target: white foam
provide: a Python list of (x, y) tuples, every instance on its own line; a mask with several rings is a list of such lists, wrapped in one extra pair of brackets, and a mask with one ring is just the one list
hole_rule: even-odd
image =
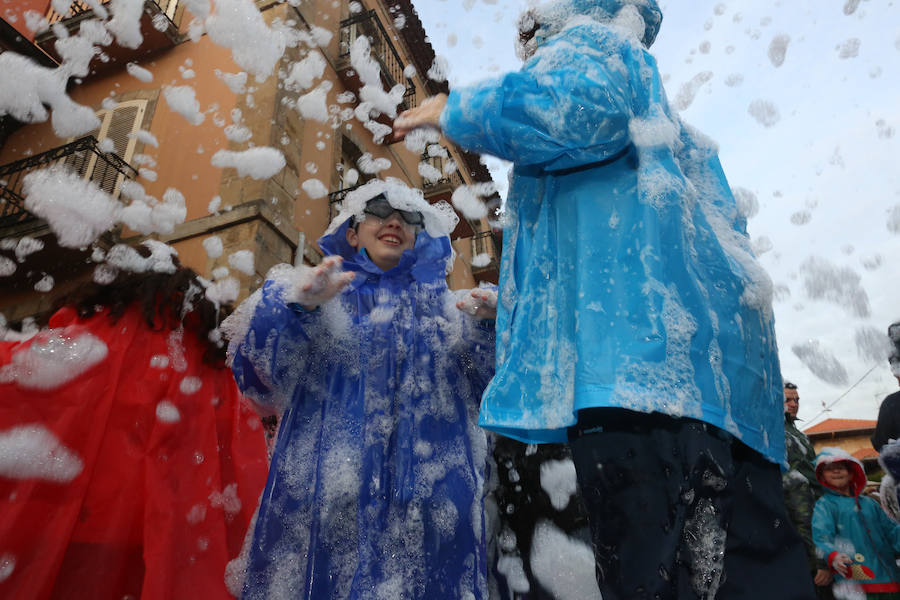
[(181, 115), (190, 123), (194, 125), (201, 125), (205, 119), (205, 115), (200, 109), (200, 105), (196, 98), (195, 91), (193, 87), (186, 85), (182, 86), (163, 86), (163, 95), (170, 108), (175, 112)]
[(549, 496), (552, 504), (556, 510), (563, 511), (568, 506), (570, 499), (577, 491), (577, 482), (574, 464), (570, 458), (562, 460), (548, 460), (541, 465), (540, 474), (541, 487)]
[(455, 228), (459, 219), (451, 206), (445, 202), (431, 204), (424, 199), (423, 191), (406, 186), (401, 180), (389, 177), (385, 180), (373, 180), (348, 193), (342, 204), (342, 208), (329, 227), (327, 233), (332, 233), (341, 224), (352, 216), (362, 219), (366, 202), (380, 194), (384, 194), (393, 208), (423, 213), (426, 231), (433, 237), (449, 235)]
[(240, 250), (229, 255), (228, 262), (231, 267), (247, 275), (251, 275), (255, 274), (255, 259), (253, 251), (249, 250)]
[(328, 195), (328, 189), (320, 180), (313, 178), (306, 180), (301, 184), (301, 187), (308, 196), (312, 199), (318, 199)]
[(87, 246), (115, 224), (120, 210), (120, 205), (91, 181), (86, 180), (62, 166), (54, 165), (48, 168), (26, 174), (24, 181), (25, 207), (33, 214), (46, 220), (56, 236), (61, 247), (80, 248)]
[(211, 157), (211, 165), (222, 168), (235, 168), (240, 176), (249, 176), (254, 179), (267, 179), (279, 173), (286, 164), (284, 156), (279, 150), (271, 147), (263, 146), (237, 152), (225, 150), (219, 150)]
[(60, 483), (70, 482), (83, 471), (83, 462), (75, 453), (63, 445), (55, 435), (41, 424), (20, 425), (0, 432), (0, 476), (15, 479), (38, 479)]
[(126, 65), (126, 70), (131, 76), (140, 81), (145, 83), (153, 81), (153, 73), (135, 63), (131, 62)]
[(209, 236), (202, 241), (202, 244), (209, 258), (214, 259), (219, 258), (223, 252), (223, 244), (221, 238), (218, 236)]
[(9, 363), (0, 368), (0, 383), (14, 383), (18, 386), (25, 389), (48, 390), (60, 387), (78, 377), (106, 358), (108, 350), (106, 344), (100, 339), (86, 332), (70, 334), (65, 329), (52, 329), (39, 334), (27, 348), (21, 348), (14, 353)]
[(599, 600), (601, 596), (596, 580), (594, 555), (590, 547), (579, 540), (569, 537), (549, 521), (540, 521), (535, 528), (530, 559), (532, 571), (535, 577), (554, 597), (562, 599)]

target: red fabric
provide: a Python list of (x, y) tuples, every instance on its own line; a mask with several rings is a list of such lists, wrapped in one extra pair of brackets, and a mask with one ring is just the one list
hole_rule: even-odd
[[(180, 372), (172, 359), (166, 368), (151, 368), (152, 356), (170, 356), (169, 330), (150, 331), (137, 310), (129, 310), (115, 324), (103, 313), (81, 322), (70, 309), (62, 309), (49, 323), (70, 333), (88, 332), (106, 342), (109, 353), (102, 362), (56, 390), (25, 390), (14, 384), (0, 384), (0, 433), (18, 425), (42, 424), (83, 461), (84, 469), (68, 483), (0, 478), (0, 557), (15, 558), (15, 569), (0, 585), (0, 598), (41, 598), (170, 600), (180, 598), (230, 598), (224, 582), (225, 563), (239, 554), (243, 538), (265, 482), (267, 468), (264, 437), (260, 422), (241, 398), (229, 370), (215, 368), (202, 362), (204, 347), (192, 332), (184, 332), (181, 342), (186, 364)], [(235, 483), (241, 509), (227, 512), (210, 497)], [(165, 398), (178, 408), (180, 420), (170, 424), (157, 419), (157, 404)], [(16, 352), (28, 350), (30, 342), (0, 344), (0, 365), (8, 363)], [(203, 385), (193, 394), (184, 394), (179, 387), (185, 376), (198, 377)]]
[(900, 592), (900, 584), (891, 582), (883, 583), (873, 583), (869, 584), (865, 583), (857, 582), (860, 586), (863, 592), (868, 594)]
[[(866, 583), (857, 580), (856, 584), (860, 586), (864, 593), (885, 593), (900, 592), (900, 584), (893, 582), (871, 583)], [(829, 568), (832, 572), (839, 573), (832, 564), (839, 553), (835, 551), (828, 555), (826, 560)], [(864, 567), (868, 574), (874, 575), (870, 569)]]

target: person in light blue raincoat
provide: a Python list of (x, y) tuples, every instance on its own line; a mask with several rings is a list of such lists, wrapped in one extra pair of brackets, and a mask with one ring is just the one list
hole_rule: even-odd
[(479, 398), (493, 370), (493, 321), (474, 318), (457, 308), (471, 309), (475, 316), (490, 316), (491, 308), (471, 306), (473, 300), (491, 305), (490, 290), (475, 290), (464, 296), (449, 291), (444, 277), (452, 253), (448, 235), (456, 218), (449, 206), (431, 207), (419, 193), (396, 183), (378, 181), (351, 192), (329, 232), (318, 243), (327, 258), (315, 269), (286, 267), (275, 273), (225, 327), (232, 333), (233, 370), (240, 388), (261, 406), (280, 413), (281, 424), (248, 555), (244, 598), (377, 599), (487, 598), (483, 487), (487, 454), (485, 434), (476, 424)]
[[(778, 467), (785, 463), (781, 381), (771, 306), (771, 282), (752, 255), (742, 214), (720, 166), (714, 143), (688, 126), (670, 109), (656, 64), (648, 50), (663, 18), (655, 0), (557, 0), (540, 4), (520, 19), (520, 46), (526, 60), (520, 71), (436, 97), (399, 116), (394, 132), (401, 136), (418, 127), (437, 127), (462, 148), (512, 161), (513, 169), (507, 203), (497, 322), (497, 372), (482, 399), (480, 425), (524, 442), (571, 442), (579, 480), (589, 506), (603, 598), (634, 595), (636, 589), (672, 588), (679, 563), (675, 545), (646, 552), (655, 542), (617, 539), (605, 522), (626, 523), (622, 510), (633, 499), (635, 522), (624, 528), (620, 538), (640, 525), (645, 496), (672, 497), (660, 506), (660, 520), (679, 531), (703, 506), (697, 493), (681, 516), (672, 517), (680, 492), (705, 486), (704, 471), (738, 483), (749, 463), (767, 491), (764, 511), (776, 522), (784, 512)], [(677, 470), (666, 463), (670, 447), (649, 432), (689, 430), (708, 441), (676, 442), (693, 446), (692, 455), (720, 443), (746, 454), (705, 465), (680, 456)], [(710, 496), (719, 522), (737, 537), (737, 524), (728, 516), (734, 508), (714, 489)], [(718, 587), (723, 565), (711, 562), (697, 579)], [(775, 535), (772, 549), (795, 554), (795, 537)], [(627, 473), (630, 458), (639, 461), (629, 468), (655, 469), (642, 483)], [(629, 544), (646, 569), (621, 564)], [(634, 437), (611, 444), (613, 430)], [(733, 566), (730, 581), (738, 585), (741, 567)], [(621, 481), (608, 480), (613, 468), (622, 469)], [(667, 482), (676, 482), (670, 490), (648, 491)], [(805, 587), (798, 597), (813, 597)]]
[(866, 598), (887, 600), (900, 597), (900, 571), (894, 558), (900, 554), (900, 525), (890, 519), (876, 500), (863, 495), (867, 478), (861, 462), (844, 450), (836, 447), (823, 447), (816, 458), (816, 477), (827, 492), (815, 503), (812, 521), (813, 540), (822, 557), (836, 574), (836, 597), (838, 589), (844, 588), (842, 598), (855, 589), (862, 592)]

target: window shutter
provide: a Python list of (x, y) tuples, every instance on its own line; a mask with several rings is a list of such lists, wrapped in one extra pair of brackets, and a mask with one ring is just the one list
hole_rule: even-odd
[[(104, 123), (98, 140), (110, 139), (113, 143), (114, 153), (120, 158), (127, 162), (132, 157), (136, 140), (128, 137), (140, 127), (145, 101), (133, 101), (120, 104), (103, 119)], [(107, 161), (97, 160), (89, 176), (100, 188), (109, 193), (115, 194), (123, 178), (117, 169)]]
[[(100, 127), (86, 134), (94, 137), (98, 142), (108, 138), (113, 142), (113, 153), (126, 162), (132, 159), (138, 140), (128, 136), (141, 128), (148, 100), (140, 99), (126, 101), (118, 104), (113, 110), (103, 109), (95, 113), (101, 122)], [(116, 197), (124, 176), (106, 160), (100, 159), (94, 150), (85, 150), (68, 156), (62, 160), (63, 164), (85, 178), (94, 181), (100, 188)], [(71, 138), (66, 142), (73, 142), (76, 138)]]

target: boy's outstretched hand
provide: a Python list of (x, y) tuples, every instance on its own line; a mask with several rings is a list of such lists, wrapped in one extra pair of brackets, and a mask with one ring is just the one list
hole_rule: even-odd
[(315, 268), (303, 267), (298, 268), (295, 281), (288, 292), (286, 298), (287, 302), (296, 302), (308, 310), (313, 310), (337, 295), (347, 285), (354, 279), (355, 274), (351, 272), (344, 272), (341, 267), (343, 259), (338, 256), (328, 256)]
[(497, 293), (490, 289), (474, 288), (456, 304), (458, 309), (472, 316), (477, 319), (496, 319)]
[(845, 577), (850, 577), (850, 567), (853, 561), (847, 554), (839, 553), (832, 560), (831, 566), (838, 573)]
[(398, 141), (404, 139), (409, 132), (417, 128), (423, 127), (440, 128), (440, 118), (447, 101), (447, 94), (439, 94), (424, 100), (419, 106), (405, 111), (398, 116), (393, 125), (394, 138)]

